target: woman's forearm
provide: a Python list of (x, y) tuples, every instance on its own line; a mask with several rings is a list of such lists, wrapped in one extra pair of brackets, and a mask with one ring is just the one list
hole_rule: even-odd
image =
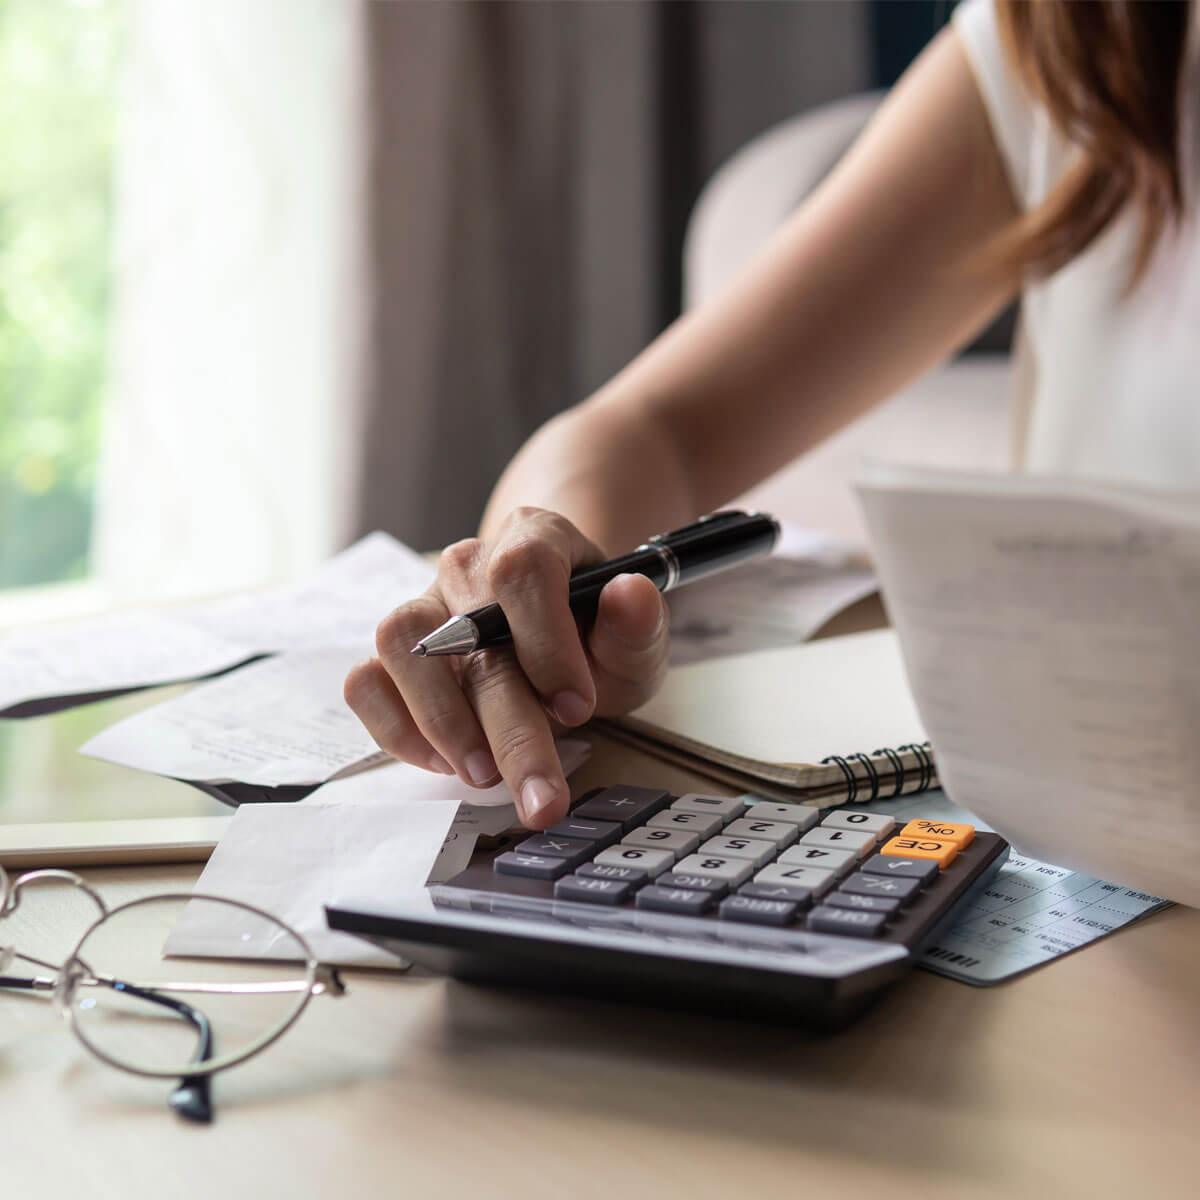
[(654, 530), (685, 522), (728, 501), (870, 408), (953, 350), (1011, 297), (1017, 282), (970, 269), (964, 262), (1016, 218), (1018, 210), (963, 48), (947, 30), (920, 57), (847, 157), (732, 286), (711, 304), (680, 319), (595, 396), (546, 425), (519, 454), (498, 484), (483, 522), (485, 536), (513, 506), (531, 504), (560, 510), (606, 549), (621, 550)]
[(629, 402), (610, 403), (606, 389), (586, 402), (558, 416), (540, 428), (508, 465), (491, 496), (479, 532), (486, 539), (512, 509), (526, 504), (551, 509), (568, 517), (581, 531), (610, 554), (624, 553), (653, 533), (685, 524), (698, 514), (690, 480), (670, 432), (659, 426), (645, 408)]

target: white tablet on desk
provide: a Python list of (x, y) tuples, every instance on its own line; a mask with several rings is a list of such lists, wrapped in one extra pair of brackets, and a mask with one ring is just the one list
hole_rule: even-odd
[(158, 688), (49, 715), (0, 721), (0, 865), (12, 868), (206, 860), (232, 816), (230, 807), (186, 784), (122, 768), (77, 754), (78, 747), (99, 730), (136, 711), (176, 693), (177, 689)]

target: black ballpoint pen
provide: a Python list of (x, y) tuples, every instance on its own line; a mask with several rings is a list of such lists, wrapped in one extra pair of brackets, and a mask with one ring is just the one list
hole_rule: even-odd
[[(601, 590), (610, 580), (623, 573), (647, 575), (662, 592), (728, 568), (751, 557), (771, 552), (781, 535), (778, 519), (761, 513), (729, 510), (712, 513), (681, 529), (654, 536), (631, 553), (573, 572), (569, 585), (569, 605), (578, 623), (585, 625), (594, 620)], [(412, 655), (463, 655), (479, 649), (510, 643), (512, 634), (500, 605), (493, 603), (461, 616), (453, 617), (413, 646)]]

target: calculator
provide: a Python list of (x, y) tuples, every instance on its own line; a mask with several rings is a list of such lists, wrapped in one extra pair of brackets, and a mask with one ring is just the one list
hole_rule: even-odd
[(368, 939), (405, 958), (459, 978), (774, 1018), (825, 1029), (845, 1025), (912, 968), (969, 890), (988, 881), (1008, 857), (1007, 841), (967, 824), (923, 819), (905, 821), (852, 805), (826, 810), (746, 796), (674, 795), (656, 788), (616, 785), (581, 795), (565, 819), (546, 832), (509, 839), (477, 855), (463, 872), (386, 908), (350, 905), (326, 909), (329, 927)]

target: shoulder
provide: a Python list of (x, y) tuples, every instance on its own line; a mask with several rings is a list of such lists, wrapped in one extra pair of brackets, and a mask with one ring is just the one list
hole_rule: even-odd
[(993, 136), (1007, 172), (1014, 196), (1023, 209), (1033, 206), (1035, 144), (1046, 130), (1046, 114), (1029, 92), (1010, 62), (1001, 40), (994, 0), (966, 0), (954, 10), (952, 25), (964, 49), (987, 113)]

